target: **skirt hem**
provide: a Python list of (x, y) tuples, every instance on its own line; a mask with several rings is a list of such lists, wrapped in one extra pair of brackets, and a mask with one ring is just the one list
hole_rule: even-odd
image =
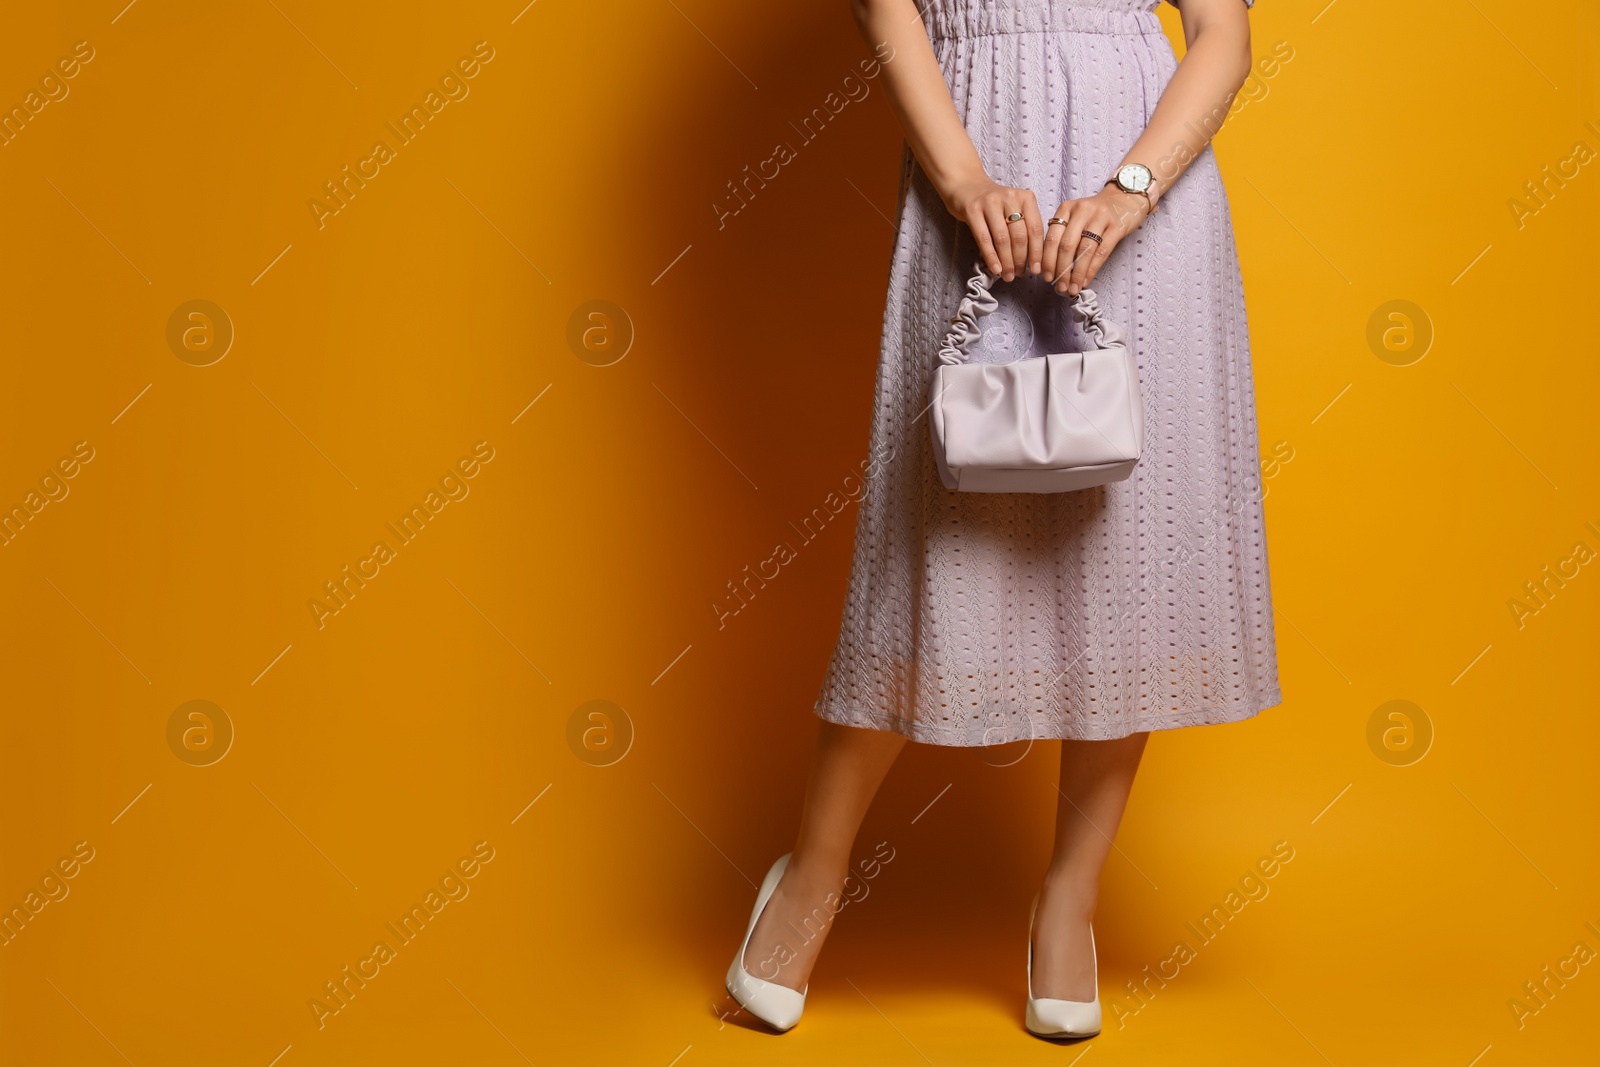
[(812, 709), (817, 717), (834, 724), (898, 734), (914, 742), (949, 747), (983, 747), (1029, 740), (1113, 740), (1133, 734), (1208, 725), (1219, 725), (1247, 720), (1282, 703), (1281, 689), (1275, 685), (1261, 695), (1257, 701), (1229, 709), (1214, 708), (1152, 714), (1130, 718), (1116, 717), (1097, 722), (1059, 722), (1029, 735), (1008, 736), (1015, 732), (996, 727), (996, 733), (974, 733), (970, 728), (938, 725), (819, 701)]

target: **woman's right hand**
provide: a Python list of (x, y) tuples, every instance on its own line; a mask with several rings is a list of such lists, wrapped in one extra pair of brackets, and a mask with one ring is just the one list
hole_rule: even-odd
[[(990, 270), (1009, 282), (1025, 269), (1032, 274), (1041, 274), (1044, 229), (1035, 196), (1030, 190), (1008, 187), (995, 182), (985, 174), (980, 174), (941, 194), (947, 210), (968, 225)], [(1008, 223), (1007, 215), (1020, 212), (1022, 219)]]

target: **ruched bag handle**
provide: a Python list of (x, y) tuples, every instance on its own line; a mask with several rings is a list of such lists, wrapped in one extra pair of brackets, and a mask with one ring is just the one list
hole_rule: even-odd
[[(958, 365), (969, 360), (968, 348), (980, 335), (979, 320), (995, 310), (999, 302), (991, 289), (997, 277), (979, 260), (966, 284), (966, 290), (951, 321), (952, 326), (939, 347), (938, 358), (942, 365)], [(1126, 338), (1122, 330), (1103, 315), (1093, 290), (1086, 288), (1081, 290), (1072, 308), (1073, 312), (1095, 338), (1100, 349), (1124, 346)]]

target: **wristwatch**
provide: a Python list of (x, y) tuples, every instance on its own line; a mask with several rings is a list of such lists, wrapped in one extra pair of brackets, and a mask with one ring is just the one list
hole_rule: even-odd
[(1146, 166), (1139, 163), (1128, 163), (1121, 167), (1106, 184), (1113, 184), (1125, 192), (1143, 195), (1149, 204), (1151, 215), (1156, 211), (1156, 198), (1153, 192), (1154, 181), (1152, 171)]

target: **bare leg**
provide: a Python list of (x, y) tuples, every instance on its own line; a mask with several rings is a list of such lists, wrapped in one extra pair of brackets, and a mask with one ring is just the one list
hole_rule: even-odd
[(1099, 877), (1127, 802), (1148, 735), (1140, 733), (1109, 741), (1062, 741), (1055, 846), (1040, 896), (1034, 929), (1033, 996), (1081, 1002), (1094, 999), (1095, 979), (1089, 932), (1097, 901)]
[(753, 976), (803, 991), (838, 906), (838, 895), (829, 907), (829, 896), (842, 894), (856, 834), (874, 795), (907, 740), (897, 734), (842, 726), (823, 721), (813, 760), (797, 842), (787, 869), (754, 930), (745, 955), (744, 967)]

